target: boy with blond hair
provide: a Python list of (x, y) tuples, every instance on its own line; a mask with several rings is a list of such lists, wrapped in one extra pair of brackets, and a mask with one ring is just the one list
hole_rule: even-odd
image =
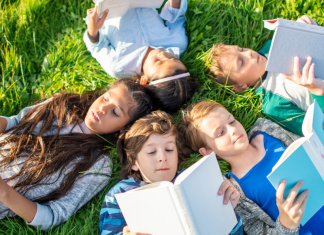
[[(238, 46), (228, 45), (221, 43), (214, 45), (210, 54), (211, 64), (209, 67), (209, 73), (216, 81), (222, 84), (233, 85), (233, 90), (240, 92), (244, 90), (248, 87), (256, 87), (255, 92), (261, 96), (263, 102), (262, 109), (265, 115), (270, 119), (275, 121), (285, 128), (299, 135), (302, 135), (302, 124), (306, 110), (315, 98), (324, 112), (324, 84), (322, 79), (314, 77), (314, 69), (315, 63), (311, 64), (312, 57), (308, 57), (301, 74), (299, 68), (299, 58), (295, 56), (293, 75), (290, 76), (283, 74), (265, 71), (267, 61), (267, 57), (270, 50), (271, 40), (258, 52), (254, 51), (248, 48), (243, 48)], [(296, 21), (317, 25), (314, 21), (307, 16), (303, 16)]]
[[(235, 210), (242, 217), (243, 225), (246, 234), (309, 234), (318, 235), (322, 234), (324, 223), (324, 207), (319, 210), (307, 223), (302, 226), (300, 225), (304, 212), (309, 192), (308, 190), (298, 193), (303, 183), (301, 180), (295, 185), (286, 199), (284, 199), (283, 193), (287, 183), (284, 179), (276, 191), (267, 178), (273, 167), (279, 160), (286, 148), (287, 144), (285, 137), (281, 137), (284, 130), (274, 123), (270, 124), (263, 132), (258, 131), (249, 139), (243, 127), (225, 107), (217, 103), (209, 101), (204, 101), (189, 107), (183, 114), (182, 123), (179, 127), (188, 144), (194, 151), (198, 151), (204, 156), (214, 152), (218, 158), (225, 160), (231, 165), (231, 171), (226, 176), (231, 180), (241, 194), (241, 197)], [(276, 135), (276, 132), (281, 129), (281, 133)]]

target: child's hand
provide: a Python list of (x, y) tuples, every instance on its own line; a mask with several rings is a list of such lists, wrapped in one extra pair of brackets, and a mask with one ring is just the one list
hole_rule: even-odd
[(296, 22), (299, 22), (308, 24), (315, 25), (317, 26), (318, 24), (312, 19), (308, 16), (306, 15), (301, 16), (303, 17), (298, 18)]
[(279, 210), (279, 219), (282, 225), (287, 228), (290, 229), (295, 229), (299, 227), (301, 221), (304, 214), (305, 208), (306, 203), (309, 196), (308, 195), (309, 191), (307, 190), (303, 191), (298, 197), (295, 202), (295, 199), (303, 183), (304, 182), (300, 181), (294, 186), (286, 200), (285, 200), (283, 196), (284, 190), (286, 186), (286, 182), (284, 179), (280, 184), (277, 191), (276, 195), (277, 201), (276, 199), (277, 206)]
[(135, 232), (130, 232), (130, 230), (128, 226), (125, 226), (123, 229), (123, 235), (149, 235), (151, 234), (143, 233), (136, 232), (134, 233)]
[(93, 42), (97, 42), (99, 39), (98, 31), (103, 25), (107, 16), (109, 11), (107, 10), (104, 12), (101, 18), (98, 17), (97, 10), (98, 6), (97, 6), (94, 8), (88, 9), (87, 12), (88, 23), (87, 28), (88, 35), (91, 41)]
[(289, 75), (283, 74), (285, 78), (290, 80), (297, 84), (305, 87), (309, 89), (310, 92), (316, 95), (324, 95), (324, 81), (319, 78), (315, 78), (314, 75), (314, 71), (315, 63), (311, 64), (312, 57), (308, 57), (301, 74), (299, 68), (299, 57), (295, 56), (294, 61), (293, 75)]
[(222, 184), (218, 192), (218, 195), (222, 196), (225, 191), (225, 193), (223, 203), (226, 205), (228, 202), (230, 200), (232, 204), (233, 208), (235, 208), (240, 198), (240, 194), (235, 187), (231, 184), (229, 180), (225, 180)]

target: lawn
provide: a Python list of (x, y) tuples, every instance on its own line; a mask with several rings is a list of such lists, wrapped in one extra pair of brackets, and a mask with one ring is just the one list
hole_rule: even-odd
[[(113, 79), (109, 77), (87, 50), (82, 39), (86, 26), (83, 19), (86, 15), (86, 10), (94, 5), (91, 0), (1, 0), (0, 5), (0, 71), (1, 75), (0, 96), (0, 115), (9, 116), (16, 113), (24, 107), (30, 105), (39, 98), (44, 98), (63, 89), (67, 91), (80, 93), (106, 87)], [(180, 58), (200, 83), (200, 87), (190, 103), (202, 100), (212, 100), (222, 103), (244, 126), (248, 130), (261, 114), (259, 98), (250, 90), (237, 94), (231, 91), (231, 87), (222, 86), (208, 80), (206, 55), (213, 44), (220, 42), (231, 44), (236, 44), (258, 50), (272, 37), (272, 32), (264, 29), (262, 20), (280, 17), (294, 20), (306, 13), (320, 24), (324, 26), (324, 0), (248, 0), (244, 1), (236, 0), (189, 0), (189, 7), (187, 15), (187, 31), (190, 43), (186, 53)], [(88, 203), (64, 224), (51, 230), (46, 234), (98, 234), (99, 213), (105, 193), (118, 181), (119, 166), (115, 150), (113, 150), (112, 157), (115, 163), (113, 174), (109, 186)], [(26, 225), (22, 218), (0, 220), (0, 234), (39, 234), (41, 233)], [(187, 162), (186, 167), (199, 159), (199, 154), (193, 154), (191, 159)], [(221, 162), (221, 167), (224, 172), (228, 170), (228, 166), (225, 162)], [(179, 113), (173, 115), (179, 118)]]

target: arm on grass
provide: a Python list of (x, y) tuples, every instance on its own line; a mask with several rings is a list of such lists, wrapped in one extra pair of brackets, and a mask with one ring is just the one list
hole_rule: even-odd
[[(26, 220), (27, 224), (37, 228), (41, 227), (41, 231), (46, 231), (53, 226), (56, 226), (66, 221), (79, 209), (100, 191), (107, 185), (110, 177), (111, 169), (111, 162), (107, 157), (103, 157), (95, 163), (87, 172), (82, 174), (76, 181), (68, 193), (64, 196), (58, 199), (40, 204), (34, 202), (20, 194), (4, 182), (0, 182), (0, 201), (16, 214)], [(43, 196), (60, 187), (63, 177), (53, 183), (54, 184), (39, 186), (36, 191), (32, 189), (28, 193), (28, 197), (33, 197), (38, 198)]]

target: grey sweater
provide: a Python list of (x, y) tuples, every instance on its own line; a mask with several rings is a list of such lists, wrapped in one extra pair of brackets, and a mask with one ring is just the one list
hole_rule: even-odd
[[(244, 230), (246, 234), (251, 235), (264, 235), (268, 234), (279, 235), (293, 234), (295, 235), (299, 234), (299, 228), (293, 230), (287, 229), (281, 225), (281, 224), (278, 218), (275, 222), (255, 203), (243, 195), (242, 191), (234, 183), (234, 185), (240, 193), (241, 197), (235, 210), (242, 218)], [(249, 138), (254, 134), (258, 132), (264, 132), (280, 140), (286, 146), (290, 145), (293, 141), (300, 137), (284, 129), (277, 124), (267, 119), (261, 119), (259, 118), (256, 123), (251, 129), (248, 134)]]
[[(112, 163), (108, 156), (101, 156), (94, 165), (90, 168), (88, 172), (81, 174), (83, 177), (78, 178), (69, 192), (64, 196), (58, 199), (41, 204), (37, 204), (37, 212), (32, 222), (27, 224), (37, 227), (42, 226), (40, 230), (45, 231), (66, 221), (81, 207), (106, 186), (108, 183), (112, 169)], [(50, 185), (45, 185), (34, 188), (28, 191), (25, 197), (33, 201), (35, 199), (45, 195), (59, 188), (63, 180), (65, 174), (72, 170), (76, 163), (76, 160), (67, 166), (63, 175), (56, 181), (58, 174), (52, 176), (49, 181)], [(19, 172), (22, 166), (16, 163), (22, 162), (25, 158), (21, 158), (9, 167), (0, 170), (3, 181)], [(7, 130), (17, 125), (20, 121), (34, 106), (30, 106), (20, 111), (18, 115), (9, 117), (5, 117), (7, 120)], [(81, 133), (90, 134), (89, 130), (84, 123), (75, 126), (71, 125), (61, 129), (60, 134), (75, 133)], [(0, 220), (7, 216), (11, 217), (16, 215), (1, 202), (0, 203)], [(41, 124), (39, 122), (33, 132), (36, 133), (40, 130)], [(16, 182), (12, 181), (6, 182), (11, 186), (15, 185)], [(0, 140), (6, 137), (8, 135), (3, 135)], [(54, 133), (49, 132), (45, 135), (50, 135)], [(42, 103), (37, 105), (42, 105)]]

